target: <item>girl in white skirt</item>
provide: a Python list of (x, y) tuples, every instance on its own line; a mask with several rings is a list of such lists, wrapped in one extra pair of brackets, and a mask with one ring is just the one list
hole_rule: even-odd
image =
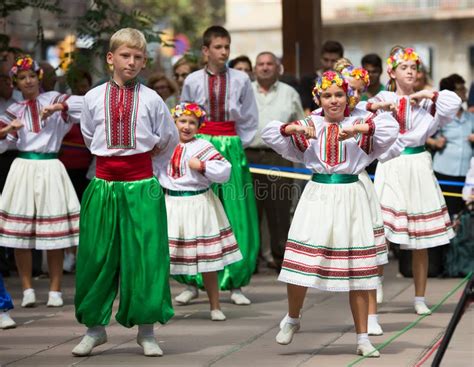
[[(392, 49), (388, 62), (388, 71), (390, 78), (388, 91), (381, 92), (366, 104), (369, 111), (378, 109), (381, 104), (391, 103), (396, 106), (395, 115), (399, 125), (399, 135), (395, 144), (380, 157), (375, 176), (375, 188), (380, 200), (387, 239), (401, 248), (412, 250), (412, 265), (415, 288), (414, 308), (417, 314), (424, 315), (432, 313), (425, 303), (428, 263), (428, 248), (448, 244), (454, 234), (444, 199), (432, 169), (431, 155), (424, 148), (426, 140), (445, 124), (451, 121), (460, 107), (461, 99), (453, 92), (446, 90), (439, 92), (424, 90), (415, 93), (414, 88), (416, 75), (421, 60), (413, 49), (397, 46)], [(427, 99), (432, 101), (422, 104), (430, 106), (426, 109), (418, 104)]]
[[(281, 344), (290, 344), (294, 334), (300, 327), (300, 312), (308, 287), (337, 292), (348, 292), (357, 335), (357, 353), (367, 356), (378, 357), (378, 353), (369, 341), (367, 331), (368, 309), (368, 291), (376, 289), (378, 280), (377, 257), (373, 227), (367, 193), (357, 175), (394, 142), (397, 134), (396, 122), (390, 114), (382, 114), (366, 121), (358, 117), (349, 117), (348, 100), (348, 85), (339, 72), (327, 71), (317, 82), (313, 92), (322, 107), (324, 116), (312, 115), (306, 119), (286, 124), (273, 120), (263, 129), (262, 138), (274, 150), (291, 161), (303, 163), (314, 172), (312, 179), (306, 186), (294, 215), (287, 241), (283, 265), (279, 280), (287, 283), (289, 314), (285, 324), (276, 337), (276, 341)], [(368, 143), (361, 145), (366, 137)], [(363, 134), (364, 140), (359, 138), (359, 134)]]
[(167, 167), (156, 167), (160, 183), (164, 187), (167, 211), (169, 244), (170, 248), (170, 275), (193, 275), (202, 274), (205, 288), (209, 298), (211, 321), (224, 321), (226, 317), (220, 308), (217, 272), (226, 266), (241, 260), (242, 256), (222, 205), (217, 197), (210, 188), (212, 183), (222, 183), (228, 181), (232, 166), (208, 141), (194, 137), (205, 117), (205, 111), (197, 104), (183, 102), (171, 110), (179, 133), (180, 143), (176, 148)]
[(82, 97), (63, 95), (56, 92), (40, 93), (41, 67), (29, 56), (24, 56), (17, 59), (10, 72), (13, 82), (22, 93), (24, 101), (12, 104), (0, 119), (0, 124), (13, 126), (22, 125), (20, 129), (2, 138), (17, 146), (19, 154), (13, 163), (8, 174), (0, 203), (0, 246), (15, 248), (15, 257), (24, 292), (22, 307), (33, 307), (36, 301), (31, 275), (32, 263), (31, 249), (47, 250), (50, 281), (50, 290), (47, 306), (58, 307), (63, 305), (61, 288), (63, 249), (78, 245), (80, 205), (64, 166), (57, 158), (62, 140), (71, 127), (71, 122), (79, 123), (82, 104)]
[[(362, 183), (367, 193), (370, 206), (374, 232), (379, 277), (378, 278), (377, 290), (369, 290), (368, 335), (382, 335), (383, 331), (378, 321), (377, 308), (377, 303), (381, 303), (383, 298), (383, 290), (382, 286), (383, 276), (383, 265), (388, 263), (388, 250), (384, 233), (383, 220), (379, 201), (373, 184), (365, 168), (359, 175), (359, 179)], [(373, 117), (373, 113), (366, 110), (366, 102), (360, 102), (361, 96), (366, 90), (370, 83), (368, 71), (361, 67), (354, 67), (352, 63), (346, 58), (340, 58), (334, 66), (334, 70), (341, 73), (348, 83), (350, 116), (359, 117), (367, 120)], [(356, 138), (361, 143), (361, 147), (367, 148), (368, 138), (360, 133)], [(390, 104), (380, 104), (379, 108), (389, 110), (394, 107)], [(320, 108), (313, 113), (321, 115), (322, 109)]]

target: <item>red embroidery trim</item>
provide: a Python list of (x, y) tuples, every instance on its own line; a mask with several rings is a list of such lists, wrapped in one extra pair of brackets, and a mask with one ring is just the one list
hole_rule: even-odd
[(330, 166), (334, 166), (338, 164), (339, 148), (339, 142), (338, 138), (339, 132), (339, 126), (336, 124), (329, 124), (327, 131), (326, 147), (327, 157), (327, 162)]
[(406, 123), (405, 119), (406, 113), (407, 103), (407, 99), (405, 98), (401, 98), (400, 100), (396, 118), (399, 124), (399, 129), (401, 134), (404, 134), (406, 131)]
[(40, 132), (41, 128), (41, 127), (37, 105), (36, 99), (32, 100), (28, 100), (27, 104), (29, 109), (31, 113), (32, 121), (32, 132), (36, 133)]
[(175, 149), (171, 158), (171, 177), (175, 179), (180, 177), (182, 176), (182, 172), (180, 170), (181, 161), (184, 149), (182, 144), (178, 144)]
[(435, 116), (436, 112), (436, 104), (439, 94), (436, 90), (434, 93), (433, 91), (433, 97), (431, 99), (433, 103), (432, 104), (430, 114), (433, 116)]
[(286, 123), (281, 125), (280, 130), (280, 134), (285, 137), (288, 137), (292, 134), (287, 134), (285, 131), (286, 127), (293, 123), (294, 122), (289, 122), (291, 123)]

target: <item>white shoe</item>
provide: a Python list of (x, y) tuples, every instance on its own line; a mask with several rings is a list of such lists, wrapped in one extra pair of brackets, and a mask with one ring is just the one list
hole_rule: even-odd
[(184, 291), (177, 296), (175, 297), (175, 301), (183, 305), (189, 304), (192, 299), (194, 299), (198, 298), (198, 290), (197, 288), (192, 286), (188, 286)]
[(233, 303), (237, 305), (250, 305), (251, 303), (251, 301), (244, 295), (240, 289), (235, 289), (231, 291), (231, 296), (230, 298)]
[[(279, 325), (280, 329), (282, 329), (286, 323), (287, 323), (289, 314), (287, 313), (282, 320), (281, 320)], [(301, 321), (302, 316), (301, 312), (299, 316), (299, 317)]]
[(61, 292), (49, 292), (48, 301), (46, 305), (48, 307), (62, 307), (64, 303), (63, 301)]
[(414, 304), (415, 312), (419, 315), (431, 315), (432, 313), (430, 309), (428, 308), (424, 302), (417, 302)]
[(380, 324), (374, 322), (368, 324), (368, 335), (371, 336), (378, 336), (383, 335), (383, 331), (380, 325)]
[(35, 293), (33, 289), (29, 290), (24, 291), (23, 299), (21, 305), (21, 307), (27, 308), (36, 306), (35, 305), (36, 301)]
[(141, 346), (143, 347), (144, 355), (150, 357), (163, 356), (163, 352), (159, 346), (158, 345), (154, 336), (143, 337), (138, 335), (137, 336), (137, 343)]
[(86, 356), (90, 354), (94, 348), (107, 342), (107, 335), (108, 334), (104, 333), (97, 336), (91, 336), (86, 334), (78, 345), (72, 350), (72, 354), (76, 356)]
[(17, 326), (14, 320), (9, 316), (8, 312), (1, 312), (0, 315), (0, 329), (9, 329), (14, 328)]
[(368, 341), (358, 344), (357, 348), (356, 353), (365, 357), (375, 358), (380, 357), (380, 354), (370, 342), (371, 341)]
[(225, 321), (226, 319), (226, 317), (224, 313), (219, 309), (215, 309), (210, 311), (211, 320), (214, 321)]
[(291, 343), (294, 335), (300, 328), (300, 324), (291, 324), (287, 322), (285, 324), (276, 337), (276, 342), (279, 344), (283, 345), (287, 345)]
[(384, 284), (380, 283), (378, 285), (377, 283), (376, 296), (376, 300), (377, 304), (381, 304), (383, 301), (383, 285)]

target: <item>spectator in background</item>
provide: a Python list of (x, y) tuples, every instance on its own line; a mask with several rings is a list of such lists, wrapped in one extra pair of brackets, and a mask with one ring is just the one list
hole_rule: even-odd
[(173, 66), (173, 76), (175, 81), (178, 86), (178, 92), (177, 99), (179, 100), (184, 82), (187, 76), (191, 73), (198, 70), (199, 66), (197, 62), (190, 56), (185, 55), (176, 62)]
[(421, 63), (416, 76), (416, 82), (414, 88), (416, 93), (417, 92), (421, 90), (430, 90), (430, 91), (434, 89), (432, 83), (431, 79), (425, 65)]
[(246, 56), (245, 55), (241, 55), (229, 61), (228, 66), (235, 69), (245, 72), (249, 77), (252, 81), (254, 79), (253, 76), (252, 64), (250, 59)]
[[(465, 110), (461, 107), (452, 121), (441, 128), (434, 138), (429, 138), (427, 144), (435, 150), (435, 154), (433, 160), (433, 169), (437, 178), (441, 180), (464, 182), (470, 165), (470, 161), (474, 154), (473, 146), (474, 140), (474, 114)], [(449, 90), (455, 92), (461, 99), (463, 103), (467, 101), (467, 89), (465, 85), (465, 81), (459, 74), (453, 74), (440, 80), (440, 90)], [(462, 198), (449, 196), (445, 198), (449, 213), (452, 216), (458, 213), (463, 209), (464, 205)], [(449, 186), (449, 190), (458, 193), (462, 192), (462, 186)]]
[(376, 54), (366, 54), (361, 60), (361, 64), (363, 68), (367, 70), (369, 74), (370, 84), (366, 92), (362, 96), (361, 101), (366, 101), (371, 98), (378, 94), (380, 91), (384, 91), (385, 89), (384, 85), (380, 82), (380, 78), (382, 74), (382, 61), (380, 57)]
[[(255, 138), (246, 151), (250, 163), (277, 166), (293, 166), (291, 162), (283, 158), (264, 143), (261, 138), (261, 132), (267, 123), (273, 120), (285, 122), (291, 122), (304, 118), (304, 113), (299, 95), (293, 87), (279, 81), (280, 61), (273, 53), (266, 51), (259, 54), (256, 59), (255, 68), (255, 75), (256, 79), (252, 84), (253, 89), (257, 103), (259, 118), (258, 131)], [(286, 241), (290, 225), (291, 191), (293, 180), (276, 177), (277, 178), (254, 174), (253, 178), (261, 233), (269, 232), (269, 240), (261, 239), (261, 254), (269, 267), (280, 269), (282, 264)], [(263, 220), (265, 214), (268, 223), (264, 229)]]
[(38, 63), (43, 71), (43, 77), (41, 81), (41, 86), (42, 92), (45, 92), (54, 91), (56, 86), (57, 80), (56, 70), (52, 65), (45, 61), (42, 61)]
[(308, 114), (312, 111), (318, 108), (313, 99), (311, 92), (315, 84), (316, 79), (326, 71), (333, 69), (335, 62), (344, 56), (344, 50), (342, 44), (337, 41), (327, 40), (322, 46), (320, 61), (322, 68), (314, 73), (313, 75), (306, 75), (301, 78), (300, 95), (305, 113)]
[(148, 79), (147, 84), (148, 87), (156, 91), (167, 105), (168, 109), (174, 108), (178, 102), (177, 94), (178, 92), (178, 88), (176, 84), (169, 78), (163, 73), (156, 73), (151, 75)]

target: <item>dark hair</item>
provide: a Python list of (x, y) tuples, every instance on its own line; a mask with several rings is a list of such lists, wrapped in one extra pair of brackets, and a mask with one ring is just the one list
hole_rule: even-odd
[(344, 51), (343, 47), (341, 43), (337, 41), (327, 40), (322, 46), (321, 54), (322, 53), (336, 53), (341, 57), (343, 57)]
[(248, 56), (244, 55), (241, 55), (229, 61), (228, 65), (230, 68), (234, 68), (236, 64), (243, 62), (247, 63), (250, 65), (250, 69), (252, 72), (252, 63)]
[(361, 60), (361, 66), (364, 67), (364, 65), (368, 64), (380, 69), (381, 71), (382, 69), (382, 60), (378, 54), (372, 53), (373, 54), (368, 54), (364, 56)]
[(465, 81), (460, 75), (456, 74), (452, 74), (440, 80), (440, 90), (444, 90), (455, 91), (456, 89), (456, 84), (465, 84)]
[(229, 33), (224, 27), (215, 25), (208, 28), (207, 28), (203, 34), (203, 46), (209, 47), (213, 38), (221, 37), (222, 38), (228, 38), (230, 42), (231, 38)]

